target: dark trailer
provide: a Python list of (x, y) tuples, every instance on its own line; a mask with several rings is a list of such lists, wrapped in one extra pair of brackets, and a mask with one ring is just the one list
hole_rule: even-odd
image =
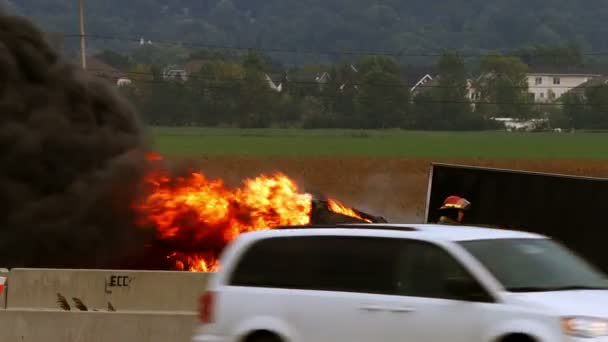
[(444, 164), (433, 164), (430, 170), (426, 209), (426, 223), (438, 222), (439, 214), (438, 209), (448, 195), (460, 195), (471, 201), (472, 207), (465, 217), (465, 224), (496, 226), (502, 228), (521, 230), (547, 235), (564, 244), (586, 258), (604, 271), (608, 273), (608, 178), (596, 178), (544, 173)]

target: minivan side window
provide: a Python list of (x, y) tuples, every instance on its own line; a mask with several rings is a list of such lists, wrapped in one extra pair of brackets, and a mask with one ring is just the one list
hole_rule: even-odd
[(440, 247), (426, 242), (394, 238), (339, 236), (289, 236), (269, 238), (255, 242), (240, 258), (229, 279), (229, 285), (236, 286), (331, 291), (352, 292), (451, 299), (455, 299), (447, 287), (446, 280), (450, 278), (467, 279), (476, 282), (455, 259)]
[(235, 268), (229, 283), (234, 286), (241, 286), (315, 290), (393, 294), (395, 290), (394, 271), (395, 263), (404, 240), (385, 238), (338, 236), (294, 236), (270, 238), (256, 242), (249, 250), (244, 253)]
[(397, 271), (398, 294), (407, 296), (459, 300), (465, 298), (460, 298), (451, 291), (448, 284), (448, 280), (457, 280), (470, 283), (478, 297), (474, 300), (483, 302), (491, 301), (490, 295), (485, 290), (479, 282), (452, 256), (442, 248), (430, 243), (415, 241), (409, 241), (407, 248), (403, 249), (398, 258)]

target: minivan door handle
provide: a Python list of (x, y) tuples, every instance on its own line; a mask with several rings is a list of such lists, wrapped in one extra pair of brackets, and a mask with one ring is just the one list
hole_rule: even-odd
[(360, 306), (359, 309), (365, 311), (380, 311), (387, 310), (379, 306), (375, 305), (362, 305), (364, 306)]
[(394, 308), (390, 308), (387, 310), (396, 313), (410, 313), (415, 311), (415, 309), (411, 307), (392, 307)]

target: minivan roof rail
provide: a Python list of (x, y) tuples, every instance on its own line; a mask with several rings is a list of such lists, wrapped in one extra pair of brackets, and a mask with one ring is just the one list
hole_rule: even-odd
[(277, 227), (272, 230), (301, 229), (354, 229), (377, 230), (384, 230), (407, 231), (417, 231), (417, 229), (411, 227), (386, 224), (376, 224), (370, 223), (372, 224), (317, 224), (305, 225), (283, 226)]

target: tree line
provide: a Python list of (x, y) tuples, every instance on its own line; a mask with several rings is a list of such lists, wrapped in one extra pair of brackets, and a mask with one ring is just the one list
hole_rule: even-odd
[(547, 53), (546, 48), (538, 49), (544, 53), (533, 54), (535, 50), (524, 49), (512, 54), (490, 53), (484, 56), (473, 70), (457, 52), (444, 51), (437, 60), (432, 80), (413, 89), (403, 77), (404, 67), (391, 56), (364, 56), (350, 63), (312, 64), (287, 68), (253, 51), (239, 55), (220, 54), (216, 52), (200, 51), (192, 54), (192, 58), (202, 61), (200, 69), (188, 76), (187, 80), (166, 78), (160, 65), (136, 63), (131, 58), (107, 51), (97, 56), (105, 61), (129, 69), (128, 76), (134, 83), (119, 89), (138, 109), (148, 124), (172, 126), (271, 127), (328, 128), (368, 128), (372, 129), (395, 128), (426, 130), (482, 130), (503, 128), (493, 117), (508, 117), (521, 120), (536, 118), (547, 119), (547, 126), (566, 128), (608, 128), (608, 92), (605, 84), (587, 89), (583, 92), (568, 94), (553, 106), (539, 105), (530, 97), (527, 77), (528, 63), (553, 66), (583, 64), (582, 56), (575, 54), (576, 48), (560, 48)]

